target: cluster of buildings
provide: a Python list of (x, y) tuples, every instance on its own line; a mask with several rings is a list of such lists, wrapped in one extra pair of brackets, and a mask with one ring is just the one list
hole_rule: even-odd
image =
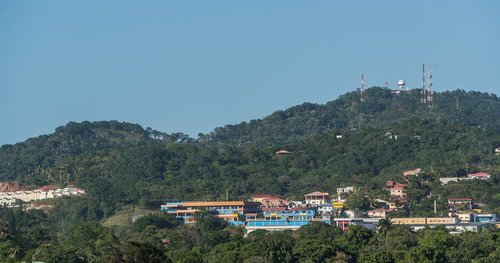
[[(314, 221), (321, 222), (336, 226), (345, 231), (352, 225), (361, 225), (369, 229), (374, 229), (382, 218), (387, 218), (388, 209), (378, 208), (367, 212), (368, 217), (358, 217), (344, 207), (344, 200), (336, 199), (328, 200), (328, 193), (317, 192), (305, 195), (305, 201), (289, 201), (270, 195), (254, 195), (247, 201), (209, 201), (187, 202), (168, 202), (160, 207), (162, 211), (174, 216), (184, 223), (195, 223), (196, 219), (195, 214), (200, 211), (205, 211), (214, 216), (225, 220), (228, 224), (245, 227), (248, 233), (258, 229), (263, 229), (271, 231), (284, 230), (295, 230)], [(417, 230), (425, 227), (444, 226), (452, 233), (459, 233), (465, 231), (477, 231), (486, 224), (496, 224), (496, 214), (459, 213), (451, 214), (447, 217), (390, 218), (392, 223), (408, 225)], [(467, 199), (463, 200), (449, 198), (450, 207), (460, 204), (468, 205), (472, 208), (472, 200)]]
[(313, 221), (319, 221), (331, 224), (333, 210), (344, 208), (344, 200), (330, 200), (329, 193), (319, 192), (314, 192), (305, 195), (305, 201), (291, 201), (270, 195), (252, 195), (248, 201), (212, 201), (190, 202), (169, 202), (161, 206), (161, 210), (178, 218), (181, 222), (188, 223), (195, 223), (195, 214), (200, 211), (205, 211), (215, 216), (223, 219), (230, 224), (234, 225), (243, 226), (247, 229), (247, 233), (251, 232), (257, 229), (277, 230), (290, 229), (297, 229)]
[(477, 180), (475, 179), (482, 180), (489, 180), (491, 177), (491, 175), (487, 173), (481, 172), (479, 173), (470, 173), (465, 177), (443, 177), (439, 178), (439, 180), (443, 185), (448, 183), (451, 182), (456, 182), (468, 180)]
[[(345, 187), (336, 189), (337, 197), (331, 198), (329, 193), (316, 191), (305, 195), (303, 201), (293, 201), (282, 199), (273, 195), (261, 194), (252, 195), (248, 201), (224, 201), (168, 202), (160, 207), (162, 211), (174, 216), (184, 223), (193, 223), (197, 220), (195, 214), (200, 211), (205, 211), (212, 215), (223, 219), (230, 224), (245, 227), (248, 233), (258, 229), (263, 229), (272, 231), (289, 229), (294, 230), (315, 221), (322, 222), (336, 226), (343, 230), (347, 230), (352, 225), (361, 225), (370, 229), (374, 229), (382, 218), (389, 218), (389, 213), (405, 207), (407, 201), (406, 192), (407, 184), (389, 180), (383, 188), (391, 193), (389, 201), (379, 199), (373, 200), (372, 205), (375, 209), (359, 213), (346, 209), (344, 197), (356, 191), (367, 191), (363, 188)], [(448, 228), (451, 233), (459, 233), (463, 231), (478, 231), (484, 224), (496, 224), (497, 219), (495, 214), (481, 214), (480, 208), (483, 204), (474, 201), (470, 198), (448, 198), (448, 204), (449, 212), (448, 217), (425, 217), (391, 218), (392, 223), (408, 225), (417, 230), (425, 227), (442, 226)], [(403, 172), (405, 180), (412, 176), (418, 176), (423, 170), (419, 168)], [(476, 174), (469, 174), (469, 178), (478, 179), (489, 178), (489, 174), (480, 173)]]
[(48, 199), (66, 196), (83, 195), (85, 192), (81, 189), (72, 187), (60, 188), (53, 186), (45, 186), (38, 189), (32, 190), (21, 191), (7, 192), (0, 192), (0, 207), (19, 207), (21, 202), (25, 202), (25, 203), (38, 200)]

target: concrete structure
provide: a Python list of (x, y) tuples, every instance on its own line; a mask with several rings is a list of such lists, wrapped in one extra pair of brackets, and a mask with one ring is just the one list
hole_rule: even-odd
[(353, 225), (360, 225), (367, 228), (372, 230), (375, 229), (380, 220), (380, 218), (333, 218), (332, 221), (332, 225), (338, 227), (343, 231), (347, 231), (350, 226)]
[(306, 202), (300, 201), (289, 201), (287, 207), (289, 208), (302, 207), (306, 207), (308, 206), (304, 203)]
[(459, 219), (461, 223), (496, 223), (497, 219), (496, 214), (491, 214), (471, 213), (456, 213), (450, 212), (449, 215), (451, 217), (455, 217)]
[(327, 203), (329, 203), (329, 193), (325, 192), (311, 192), (313, 193), (306, 194), (305, 197), (306, 204), (309, 205), (316, 206), (321, 205)]
[(40, 200), (66, 196), (75, 196), (82, 195), (86, 192), (81, 189), (72, 187), (60, 188), (53, 186), (46, 186), (39, 189), (25, 191), (5, 192), (0, 192), (0, 206), (11, 207), (18, 206), (17, 200), (24, 202), (30, 202)]
[(288, 201), (288, 200), (277, 198), (279, 197), (267, 197), (269, 198), (264, 198), (260, 199), (261, 207), (284, 207), (286, 208), (289, 202)]
[(240, 221), (240, 215), (243, 215), (248, 212), (251, 213), (260, 211), (260, 203), (256, 202), (238, 201), (195, 201), (191, 202), (167, 202), (167, 204), (161, 206), (161, 211), (173, 215), (181, 220), (185, 223), (195, 223), (195, 213), (201, 211), (206, 211), (215, 216), (223, 219), (227, 222), (234, 225), (243, 225), (244, 221)]
[(450, 217), (441, 217), (437, 218), (423, 217), (417, 217), (415, 218), (391, 218), (391, 222), (394, 224), (413, 225), (438, 225), (451, 224), (455, 224), (459, 223), (459, 222), (458, 218)]
[(472, 219), (474, 220), (471, 222), (486, 223), (496, 223), (497, 221), (497, 219), (496, 214), (472, 214)]
[(349, 193), (354, 191), (354, 187), (347, 187), (343, 188), (337, 188), (336, 190), (338, 195), (345, 193)]
[(393, 210), (391, 210), (382, 208), (379, 208), (375, 209), (367, 211), (367, 213), (368, 217), (373, 218), (387, 218), (388, 211), (389, 212)]
[(473, 199), (471, 198), (466, 197), (464, 198), (448, 198), (448, 207), (453, 209), (470, 210), (473, 208)]
[(487, 173), (482, 172), (480, 173), (476, 173), (468, 174), (468, 178), (473, 179), (478, 179), (487, 180), (491, 178), (491, 175)]
[(328, 213), (332, 213), (332, 212), (334, 208), (332, 204), (330, 204), (326, 203), (328, 204), (323, 204), (318, 206), (317, 209), (318, 207), (318, 212), (319, 214)]
[(404, 171), (403, 174), (405, 178), (409, 177), (410, 176), (418, 176), (419, 172), (420, 174), (422, 170), (421, 168), (417, 168), (413, 170)]
[(462, 223), (470, 223), (472, 219), (473, 222), (472, 214), (468, 213), (457, 213), (456, 216), (460, 221)]
[(390, 189), (390, 193), (391, 191), (390, 195), (393, 196), (395, 196), (401, 198), (405, 197), (407, 195), (404, 192), (404, 190), (405, 188), (401, 186), (395, 186), (391, 188)]
[(468, 178), (452, 177), (443, 177), (439, 178), (439, 180), (440, 181), (442, 185), (446, 184), (450, 182), (457, 182), (463, 180), (468, 180)]
[(440, 226), (445, 227), (449, 234), (457, 235), (460, 234), (464, 232), (478, 232), (485, 226), (489, 224), (479, 223), (465, 223), (463, 224), (455, 224), (433, 225), (411, 225), (411, 227), (414, 231), (418, 231), (423, 229), (427, 227), (433, 228), (434, 227)]
[(267, 194), (255, 194), (250, 196), (250, 200), (253, 202), (261, 202), (263, 199), (268, 198), (276, 198), (275, 196)]
[(247, 234), (258, 229), (264, 229), (269, 231), (290, 230), (295, 230), (314, 221), (320, 221), (330, 224), (330, 218), (315, 218), (316, 210), (317, 209), (309, 207), (299, 207), (290, 209), (282, 208), (262, 208), (262, 215), (255, 213), (250, 213), (246, 214), (246, 226)]

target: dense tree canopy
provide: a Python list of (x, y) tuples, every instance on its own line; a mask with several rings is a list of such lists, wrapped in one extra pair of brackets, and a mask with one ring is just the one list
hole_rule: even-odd
[[(303, 199), (304, 194), (314, 191), (334, 192), (337, 187), (352, 186), (368, 190), (369, 195), (355, 194), (349, 197), (347, 205), (356, 210), (365, 210), (375, 198), (387, 197), (382, 188), (386, 180), (403, 181), (402, 171), (419, 167), (425, 171), (417, 178), (409, 178), (407, 192), (411, 210), (398, 212), (403, 214), (427, 216), (436, 200), (440, 212), (444, 212), (447, 197), (471, 197), (484, 203), (483, 211), (500, 212), (500, 156), (494, 154), (494, 149), (500, 146), (500, 100), (494, 95), (461, 91), (435, 93), (433, 109), (420, 104), (418, 90), (398, 96), (383, 88), (367, 89), (367, 100), (362, 104), (355, 93), (349, 93), (324, 105), (307, 103), (274, 113), (263, 119), (219, 128), (194, 140), (183, 133), (167, 134), (137, 125), (113, 121), (70, 123), (56, 129), (55, 133), (41, 136), (13, 145), (5, 145), (0, 148), (0, 181), (16, 181), (34, 187), (49, 184), (64, 185), (73, 184), (86, 190), (85, 196), (50, 201), (55, 207), (49, 212), (0, 209), (0, 260), (44, 260), (50, 262), (194, 262), (263, 262), (416, 262), (447, 262), (462, 258), (487, 260), (500, 258), (497, 231), (489, 230), (474, 236), (450, 236), (442, 230), (428, 230), (416, 233), (406, 228), (384, 225), (378, 233), (355, 227), (345, 233), (331, 226), (312, 224), (293, 233), (275, 233), (257, 232), (244, 239), (240, 229), (229, 228), (210, 217), (200, 216), (198, 225), (192, 227), (181, 225), (162, 214), (150, 214), (131, 224), (107, 227), (101, 224), (126, 207), (137, 206), (158, 210), (160, 204), (168, 200), (223, 200), (228, 193), (229, 199), (245, 199), (253, 193), (267, 193), (293, 199)], [(465, 177), (467, 173), (487, 171), (494, 176), (489, 181), (466, 181), (441, 185), (437, 178), (447, 176)], [(274, 154), (279, 149), (289, 150), (288, 156)], [(484, 245), (473, 248), (468, 240), (475, 240)], [(449, 247), (464, 247), (455, 253)], [(145, 252), (152, 257), (143, 258)]]

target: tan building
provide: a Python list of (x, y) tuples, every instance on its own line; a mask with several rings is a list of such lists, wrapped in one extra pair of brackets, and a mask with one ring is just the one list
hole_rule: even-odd
[(457, 224), (459, 220), (458, 218), (454, 218), (446, 217), (436, 218), (420, 217), (418, 218), (392, 218), (391, 221), (393, 224), (412, 225), (430, 225), (453, 224)]
[(419, 172), (420, 174), (422, 170), (421, 168), (417, 168), (413, 170), (404, 171), (403, 174), (405, 178), (409, 177), (410, 176), (418, 176)]
[(382, 208), (377, 208), (379, 209), (375, 209), (367, 211), (367, 213), (368, 217), (377, 218), (385, 218), (387, 217), (387, 213), (391, 210), (389, 210)]
[(390, 187), (391, 195), (391, 196), (402, 197), (406, 196), (406, 193), (405, 195), (404, 190), (405, 188), (401, 186), (395, 186), (391, 188)]
[(325, 192), (313, 192), (306, 195), (305, 196), (306, 204), (309, 205), (315, 205), (313, 206), (321, 205), (327, 203), (329, 203), (329, 193)]
[(250, 200), (253, 202), (262, 202), (263, 199), (270, 198), (276, 198), (275, 196), (267, 194), (255, 194), (250, 196)]

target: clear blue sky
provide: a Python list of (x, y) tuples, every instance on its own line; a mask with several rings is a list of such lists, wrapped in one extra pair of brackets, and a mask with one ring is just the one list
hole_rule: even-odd
[(422, 62), (433, 65), (435, 91), (460, 89), (499, 92), (500, 74), (500, 1), (122, 1), (34, 1), (0, 0), (0, 144), (15, 143), (36, 136), (53, 132), (56, 127), (71, 121), (120, 120), (171, 133), (181, 131), (196, 137), (199, 132), (208, 132), (216, 127), (264, 117), (275, 111), (305, 102), (325, 103), (359, 86), (359, 73), (365, 73), (368, 86), (382, 86), (386, 80), (394, 87), (398, 79), (405, 79), (409, 87), (420, 87)]

